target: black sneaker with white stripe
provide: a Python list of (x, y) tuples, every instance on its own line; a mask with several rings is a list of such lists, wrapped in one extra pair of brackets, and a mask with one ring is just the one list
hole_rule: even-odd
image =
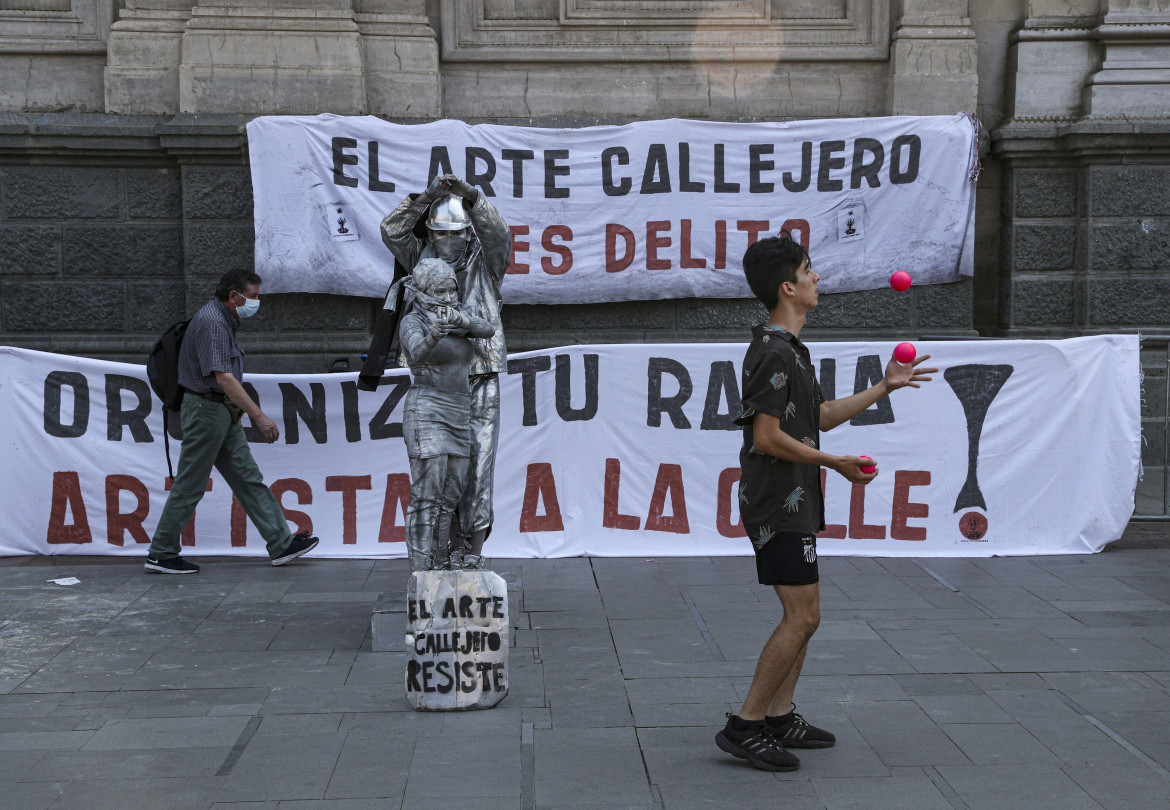
[(162, 559), (148, 557), (144, 569), (151, 573), (174, 574), (195, 574), (200, 570), (198, 565), (188, 562), (180, 556)]
[(793, 771), (799, 769), (800, 761), (796, 756), (786, 750), (772, 735), (764, 723), (754, 724), (742, 731), (736, 729), (732, 719), (736, 717), (728, 712), (726, 726), (716, 736), (716, 743), (720, 749), (746, 761), (755, 768), (767, 771)]
[(766, 717), (765, 722), (769, 733), (779, 741), (781, 745), (790, 748), (799, 748), (818, 749), (832, 747), (835, 743), (835, 736), (829, 732), (811, 725), (800, 715), (796, 713), (794, 709), (787, 715), (779, 717)]

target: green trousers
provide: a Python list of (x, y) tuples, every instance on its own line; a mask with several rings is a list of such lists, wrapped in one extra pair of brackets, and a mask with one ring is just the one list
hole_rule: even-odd
[(267, 553), (273, 558), (280, 556), (287, 548), (292, 534), (279, 503), (265, 484), (261, 473), (252, 455), (240, 420), (233, 421), (229, 409), (222, 404), (188, 393), (182, 401), (181, 418), (183, 437), (175, 479), (152, 539), (149, 554), (153, 559), (167, 559), (181, 554), (181, 530), (187, 525), (204, 493), (212, 467), (219, 471), (266, 542)]

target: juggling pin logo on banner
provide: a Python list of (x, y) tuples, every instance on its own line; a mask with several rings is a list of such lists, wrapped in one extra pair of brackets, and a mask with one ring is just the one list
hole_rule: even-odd
[[(987, 512), (987, 506), (978, 483), (977, 470), (980, 440), (984, 422), (991, 404), (1015, 369), (1010, 365), (994, 365), (972, 364), (948, 368), (944, 372), (944, 377), (961, 403), (966, 418), (969, 444), (968, 449), (968, 470), (966, 479), (957, 497), (954, 512), (975, 507)], [(959, 530), (968, 540), (980, 540), (987, 533), (988, 523), (986, 516), (978, 512), (972, 511), (962, 515), (959, 522)]]

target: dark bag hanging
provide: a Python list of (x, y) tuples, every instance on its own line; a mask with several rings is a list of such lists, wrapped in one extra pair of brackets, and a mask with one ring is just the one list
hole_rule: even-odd
[[(386, 367), (397, 365), (398, 343), (398, 327), (402, 312), (405, 290), (404, 286), (399, 285), (393, 310), (382, 309), (379, 313), (370, 345), (358, 378), (357, 386), (359, 390), (370, 391), (376, 390)], [(391, 286), (407, 275), (406, 269), (396, 259), (395, 272)]]
[(173, 325), (163, 332), (149, 354), (147, 364), (147, 375), (150, 386), (163, 404), (164, 434), (164, 443), (168, 469), (168, 480), (173, 481), (174, 476), (169, 448), (169, 412), (180, 410), (185, 389), (178, 383), (178, 361), (181, 344), (190, 321), (183, 321)]

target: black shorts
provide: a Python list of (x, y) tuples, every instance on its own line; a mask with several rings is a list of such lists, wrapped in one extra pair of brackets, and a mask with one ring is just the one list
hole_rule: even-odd
[(759, 583), (765, 585), (801, 585), (817, 583), (819, 579), (816, 549), (816, 535), (792, 532), (778, 532), (761, 547), (755, 549), (756, 565)]

